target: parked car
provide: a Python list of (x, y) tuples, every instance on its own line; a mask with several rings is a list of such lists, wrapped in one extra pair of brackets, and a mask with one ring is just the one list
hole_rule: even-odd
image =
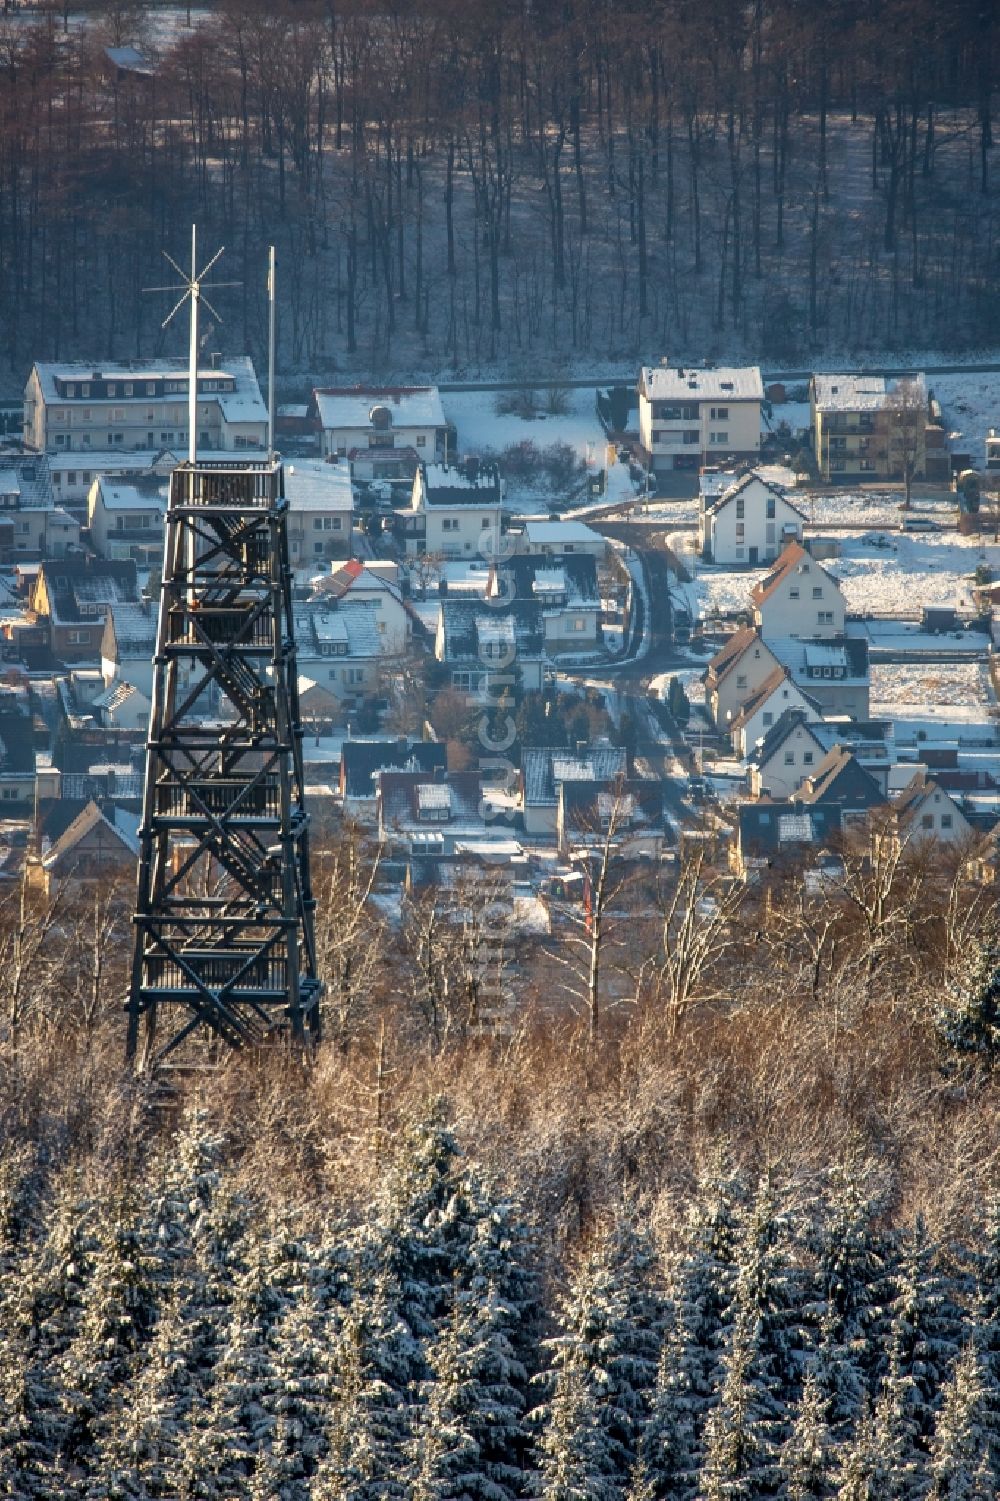
[(901, 524), (903, 531), (928, 531), (939, 532), (941, 528), (939, 524), (923, 516), (905, 514)]

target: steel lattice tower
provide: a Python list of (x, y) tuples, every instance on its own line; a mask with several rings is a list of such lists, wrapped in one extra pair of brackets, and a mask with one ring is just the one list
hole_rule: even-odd
[(282, 1031), (297, 1040), (318, 1036), (320, 985), (317, 978), (300, 726), (282, 467), (271, 459), (248, 465), (235, 458), (230, 464), (189, 462), (174, 470), (170, 487), (141, 826), (133, 967), (128, 1001), (127, 1057), (152, 1066), (201, 1032), (232, 1046), (255, 1045)]

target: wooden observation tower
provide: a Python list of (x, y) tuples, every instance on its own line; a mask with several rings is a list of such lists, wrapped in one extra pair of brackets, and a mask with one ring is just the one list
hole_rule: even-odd
[(272, 450), (254, 461), (199, 462), (195, 451), (197, 379), (197, 307), (200, 291), (192, 246), (192, 274), (185, 293), (192, 301), (189, 458), (171, 476), (141, 823), (134, 952), (128, 1000), (127, 1058), (150, 1068), (201, 1036), (235, 1047), (258, 1045), (279, 1034), (301, 1041), (318, 1036), (321, 986), (317, 978), (295, 650), (282, 469)]

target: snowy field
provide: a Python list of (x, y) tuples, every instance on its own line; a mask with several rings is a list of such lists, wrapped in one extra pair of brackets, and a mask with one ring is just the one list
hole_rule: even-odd
[[(596, 413), (596, 388), (573, 388), (563, 392), (567, 410), (560, 414), (550, 414), (541, 409), (532, 417), (497, 412), (497, 392), (448, 392), (442, 397), (446, 415), (457, 427), (459, 454), (480, 454), (488, 450), (499, 454), (507, 447), (530, 440), (541, 450), (557, 443), (568, 444), (592, 473), (606, 467), (606, 438)], [(630, 499), (636, 494), (627, 464), (615, 463), (609, 468), (607, 493), (595, 504), (602, 505)], [(545, 392), (542, 388), (539, 393), (540, 408), (544, 408)]]
[(954, 448), (970, 454), (975, 468), (982, 469), (985, 462), (985, 438), (989, 427), (1000, 427), (1000, 374), (991, 373), (981, 374), (965, 374), (928, 377), (928, 385), (941, 404), (946, 431)]
[(985, 663), (929, 664), (925, 666), (905, 664), (874, 664), (871, 668), (871, 700), (873, 716), (880, 717), (883, 704), (935, 705), (945, 709), (987, 704), (990, 700), (988, 672)]
[[(860, 533), (841, 536), (842, 553), (839, 558), (824, 560), (823, 566), (839, 580), (849, 614), (879, 613), (912, 614), (926, 605), (948, 606), (966, 609), (972, 608), (972, 583), (977, 565), (988, 564), (1000, 573), (1000, 546), (976, 537), (963, 538), (954, 533), (911, 535), (891, 534), (888, 548), (875, 545), (872, 534)], [(750, 592), (765, 570), (758, 568), (747, 570), (716, 569), (699, 564), (694, 584), (681, 587), (690, 607), (702, 616), (731, 614), (748, 609)], [(668, 543), (689, 568), (693, 563), (694, 534), (684, 531), (668, 535)]]

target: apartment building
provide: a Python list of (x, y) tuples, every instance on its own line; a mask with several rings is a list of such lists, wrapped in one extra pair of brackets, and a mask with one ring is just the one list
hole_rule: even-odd
[(870, 375), (815, 375), (809, 383), (814, 453), (820, 478), (831, 482), (904, 478), (908, 469), (911, 479), (948, 480), (950, 461), (943, 427), (930, 419), (927, 388), (923, 374), (896, 379)]
[(640, 444), (646, 464), (653, 472), (690, 471), (726, 460), (757, 460), (760, 449), (761, 405), (765, 396), (759, 367), (676, 368), (643, 366), (638, 383)]
[[(35, 362), (24, 390), (23, 440), (38, 450), (57, 454), (80, 453), (82, 468), (97, 468), (82, 461), (91, 452), (177, 448), (184, 452), (188, 444), (188, 372), (185, 363), (172, 358), (129, 363)], [(225, 360), (213, 355), (211, 365), (198, 373), (198, 449), (211, 451), (262, 450), (267, 442), (267, 414), (251, 359), (241, 356)]]
[(164, 521), (167, 505), (167, 481), (155, 475), (128, 481), (116, 480), (100, 475), (93, 482), (88, 499), (88, 521), (91, 544), (100, 556), (114, 560), (131, 559), (144, 568), (159, 568), (162, 564), (164, 544)]

